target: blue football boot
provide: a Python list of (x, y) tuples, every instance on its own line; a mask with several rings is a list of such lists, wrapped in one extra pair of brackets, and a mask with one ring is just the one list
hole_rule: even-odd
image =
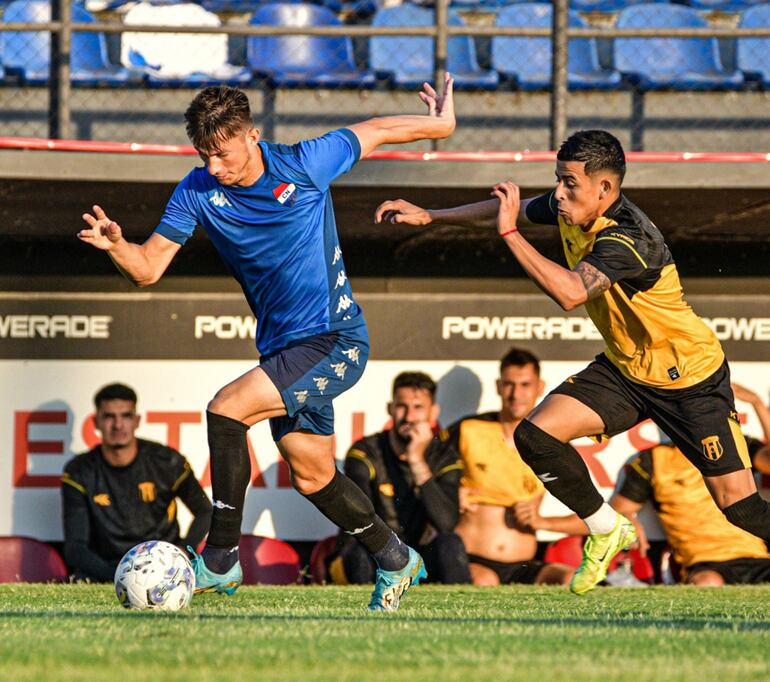
[(242, 582), (243, 578), (242, 569), (239, 560), (224, 574), (219, 574), (212, 571), (206, 567), (203, 557), (195, 552), (189, 545), (188, 549), (192, 555), (192, 562), (195, 578), (195, 594), (215, 591), (229, 595), (233, 595)]
[(396, 571), (387, 571), (377, 568), (375, 585), (368, 608), (371, 611), (394, 611), (398, 609), (402, 598), (410, 587), (417, 584), (423, 579), (427, 578), (427, 574), (422, 557), (413, 549), (408, 547), (409, 559), (404, 569)]

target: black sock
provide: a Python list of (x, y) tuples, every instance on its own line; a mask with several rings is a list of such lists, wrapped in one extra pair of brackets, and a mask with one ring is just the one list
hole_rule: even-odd
[(351, 480), (335, 469), (335, 475), (325, 487), (318, 491), (304, 496), (311, 502), (331, 521), (363, 544), (371, 554), (375, 555), (384, 549), (393, 535), (393, 531), (377, 516), (370, 500), (362, 490)]
[(738, 527), (766, 541), (770, 541), (770, 504), (756, 492), (726, 507), (722, 511), (729, 522)]
[(213, 509), (211, 526), (207, 541), (207, 547), (231, 549), (238, 546), (239, 542), (245, 495), (250, 476), (250, 462), (246, 437), (248, 426), (237, 420), (207, 411), (208, 439), (210, 451)]
[(379, 551), (374, 553), (373, 556), (379, 567), (384, 570), (389, 571), (402, 570), (407, 564), (409, 559), (408, 548), (406, 544), (401, 541), (395, 533), (391, 530), (391, 534), (385, 546)]
[(210, 570), (216, 573), (223, 574), (230, 570), (239, 560), (239, 550), (238, 546), (230, 548), (220, 548), (207, 545), (202, 552), (206, 567)]
[(587, 466), (576, 450), (568, 443), (562, 443), (529, 421), (525, 419), (518, 426), (514, 432), (514, 439), (519, 453), (525, 463), (529, 465), (550, 493), (582, 518), (586, 518), (596, 512), (602, 505), (604, 501), (591, 480)]

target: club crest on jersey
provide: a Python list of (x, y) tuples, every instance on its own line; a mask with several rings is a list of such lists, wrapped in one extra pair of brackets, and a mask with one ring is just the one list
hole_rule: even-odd
[(293, 183), (287, 183), (283, 182), (272, 190), (273, 195), (278, 202), (283, 205), (287, 203), (291, 206), (295, 203), (297, 194), (296, 187)]

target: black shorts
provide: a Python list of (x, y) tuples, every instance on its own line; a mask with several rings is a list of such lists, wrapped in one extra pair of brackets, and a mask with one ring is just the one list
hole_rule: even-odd
[(726, 584), (754, 584), (770, 582), (770, 559), (754, 558), (742, 558), (721, 562), (699, 562), (686, 569), (688, 577), (699, 571), (713, 571), (721, 575)]
[(494, 561), (474, 554), (468, 554), (468, 562), (486, 566), (492, 570), (497, 574), (501, 584), (535, 584), (537, 577), (545, 564), (541, 561), (537, 560), (532, 560), (524, 562), (507, 563)]
[(554, 389), (551, 393), (569, 395), (594, 410), (604, 421), (606, 436), (614, 436), (649, 418), (664, 431), (695, 467), (705, 476), (716, 476), (751, 467), (750, 458), (735, 409), (728, 365), (725, 361), (720, 368), (704, 381), (688, 388), (667, 390), (637, 384), (626, 378), (609, 360), (604, 354), (600, 354), (589, 366)]

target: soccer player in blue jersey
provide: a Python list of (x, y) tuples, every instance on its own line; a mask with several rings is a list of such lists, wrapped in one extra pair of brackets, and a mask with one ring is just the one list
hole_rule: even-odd
[(337, 471), (333, 442), (333, 398), (353, 386), (362, 374), (370, 349), (363, 313), (353, 298), (338, 239), (329, 184), (380, 145), (446, 138), (455, 128), (451, 77), (447, 76), (442, 96), (426, 83), (419, 95), (428, 108), (427, 114), (374, 118), (291, 146), (264, 142), (253, 124), (248, 99), (241, 90), (222, 86), (205, 88), (193, 100), (185, 114), (188, 135), (205, 165), (194, 169), (177, 186), (156, 229), (142, 245), (125, 241), (121, 229), (98, 205), (82, 217), (89, 226), (78, 233), (79, 239), (107, 252), (118, 269), (139, 287), (156, 283), (197, 225), (201, 225), (240, 285), (258, 322), (256, 343), (261, 356), (259, 366), (221, 388), (208, 405), (207, 420), (214, 511), (206, 548), (194, 558), (197, 590), (233, 594), (243, 578), (237, 552), (250, 465), (246, 434), (252, 424), (268, 419), (279, 450), (291, 468), (293, 486), (333, 522), (359, 540), (371, 552), (379, 567), (369, 608), (374, 611), (396, 610), (403, 593), (426, 575), (422, 559), (390, 530), (357, 485)]

